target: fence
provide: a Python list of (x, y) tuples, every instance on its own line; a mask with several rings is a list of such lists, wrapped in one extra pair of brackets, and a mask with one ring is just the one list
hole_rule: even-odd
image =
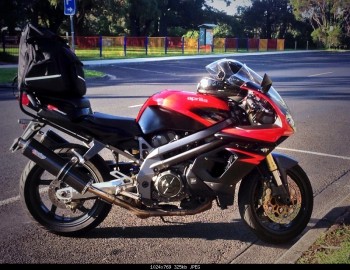
[[(85, 59), (135, 57), (151, 55), (157, 56), (166, 55), (202, 54), (219, 53), (246, 51), (260, 51), (281, 50), (285, 50), (284, 39), (268, 39), (246, 38), (214, 38), (212, 45), (201, 45), (198, 39), (194, 38), (178, 37), (136, 37), (120, 36), (116, 37), (104, 36), (76, 36), (74, 42), (74, 48), (77, 56)], [(18, 55), (18, 38), (11, 37), (7, 37), (2, 43), (3, 52), (13, 55)], [(67, 43), (71, 44), (71, 37), (68, 37)]]

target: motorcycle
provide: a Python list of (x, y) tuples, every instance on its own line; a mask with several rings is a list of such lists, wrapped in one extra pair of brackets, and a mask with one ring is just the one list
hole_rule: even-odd
[[(267, 74), (262, 77), (246, 65), (234, 59), (224, 59), (215, 61), (205, 67), (209, 75), (202, 78), (195, 92), (172, 90), (164, 90), (150, 96), (142, 106), (136, 118), (111, 115), (93, 111), (87, 98), (62, 98), (45, 94), (20, 90), (19, 97), (19, 108), (32, 118), (18, 121), (26, 127), (22, 135), (16, 139), (10, 149), (13, 153), (19, 150), (29, 159), (20, 178), (20, 197), (29, 214), (40, 226), (53, 233), (65, 236), (81, 235), (98, 226), (107, 216), (113, 205), (123, 208), (140, 218), (195, 215), (211, 209), (214, 201), (222, 211), (233, 205), (237, 188), (239, 213), (245, 223), (259, 239), (271, 243), (285, 243), (300, 235), (310, 220), (313, 208), (313, 192), (309, 178), (297, 161), (286, 155), (275, 152), (275, 148), (295, 132), (295, 124), (287, 105), (272, 85), (272, 81)], [(114, 158), (106, 159), (100, 151), (107, 151)], [(59, 135), (59, 130), (68, 136)]]

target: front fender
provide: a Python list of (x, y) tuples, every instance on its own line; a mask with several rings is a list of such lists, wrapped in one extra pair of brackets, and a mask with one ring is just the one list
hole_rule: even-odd
[(284, 185), (287, 187), (287, 170), (293, 167), (299, 163), (294, 159), (286, 155), (279, 153), (273, 152), (272, 155), (276, 163), (278, 168), (281, 175), (281, 179)]

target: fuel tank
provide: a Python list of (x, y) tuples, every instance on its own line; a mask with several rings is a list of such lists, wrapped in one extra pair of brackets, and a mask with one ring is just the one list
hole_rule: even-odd
[(184, 91), (174, 90), (164, 90), (149, 97), (140, 110), (136, 120), (139, 124), (144, 134), (150, 134), (156, 132), (168, 130), (179, 131), (184, 131), (195, 132), (222, 121), (230, 117), (230, 112), (228, 104), (225, 100), (214, 96)]

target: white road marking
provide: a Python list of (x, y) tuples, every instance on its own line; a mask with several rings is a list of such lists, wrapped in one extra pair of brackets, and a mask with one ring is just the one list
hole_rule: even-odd
[(18, 196), (13, 197), (8, 199), (6, 199), (2, 201), (0, 201), (0, 207), (6, 205), (20, 200), (20, 197)]
[[(310, 151), (294, 149), (279, 147), (275, 148), (279, 150), (280, 150), (296, 152), (302, 153), (315, 155), (327, 157), (342, 159), (346, 160), (350, 160), (350, 157), (344, 156), (334, 155), (323, 153)], [(20, 196), (16, 196), (14, 197), (0, 201), (0, 207), (3, 206), (13, 203), (20, 200)]]
[(315, 74), (307, 76), (308, 77), (315, 77), (324, 75), (334, 73), (332, 72), (327, 72), (323, 73)]
[(276, 149), (288, 151), (303, 153), (315, 155), (327, 157), (337, 158), (346, 160), (350, 160), (350, 157), (344, 156), (334, 155), (323, 153), (316, 152), (310, 151), (301, 150), (295, 149), (291, 149), (287, 148), (277, 147)]
[(133, 105), (127, 107), (129, 108), (134, 108), (143, 106), (143, 104), (136, 104), (138, 105)]
[(127, 67), (119, 67), (119, 68), (131, 70), (142, 71), (155, 73), (160, 74), (167, 75), (176, 76), (176, 74), (172, 73), (163, 72), (150, 70), (146, 69), (133, 68)]
[(124, 69), (140, 71), (149, 72), (159, 74), (172, 76), (179, 77), (188, 77), (192, 76), (193, 78), (193, 75), (191, 74), (180, 74), (164, 72), (152, 70), (146, 69), (134, 68), (128, 67), (124, 67), (120, 66), (119, 68)]

